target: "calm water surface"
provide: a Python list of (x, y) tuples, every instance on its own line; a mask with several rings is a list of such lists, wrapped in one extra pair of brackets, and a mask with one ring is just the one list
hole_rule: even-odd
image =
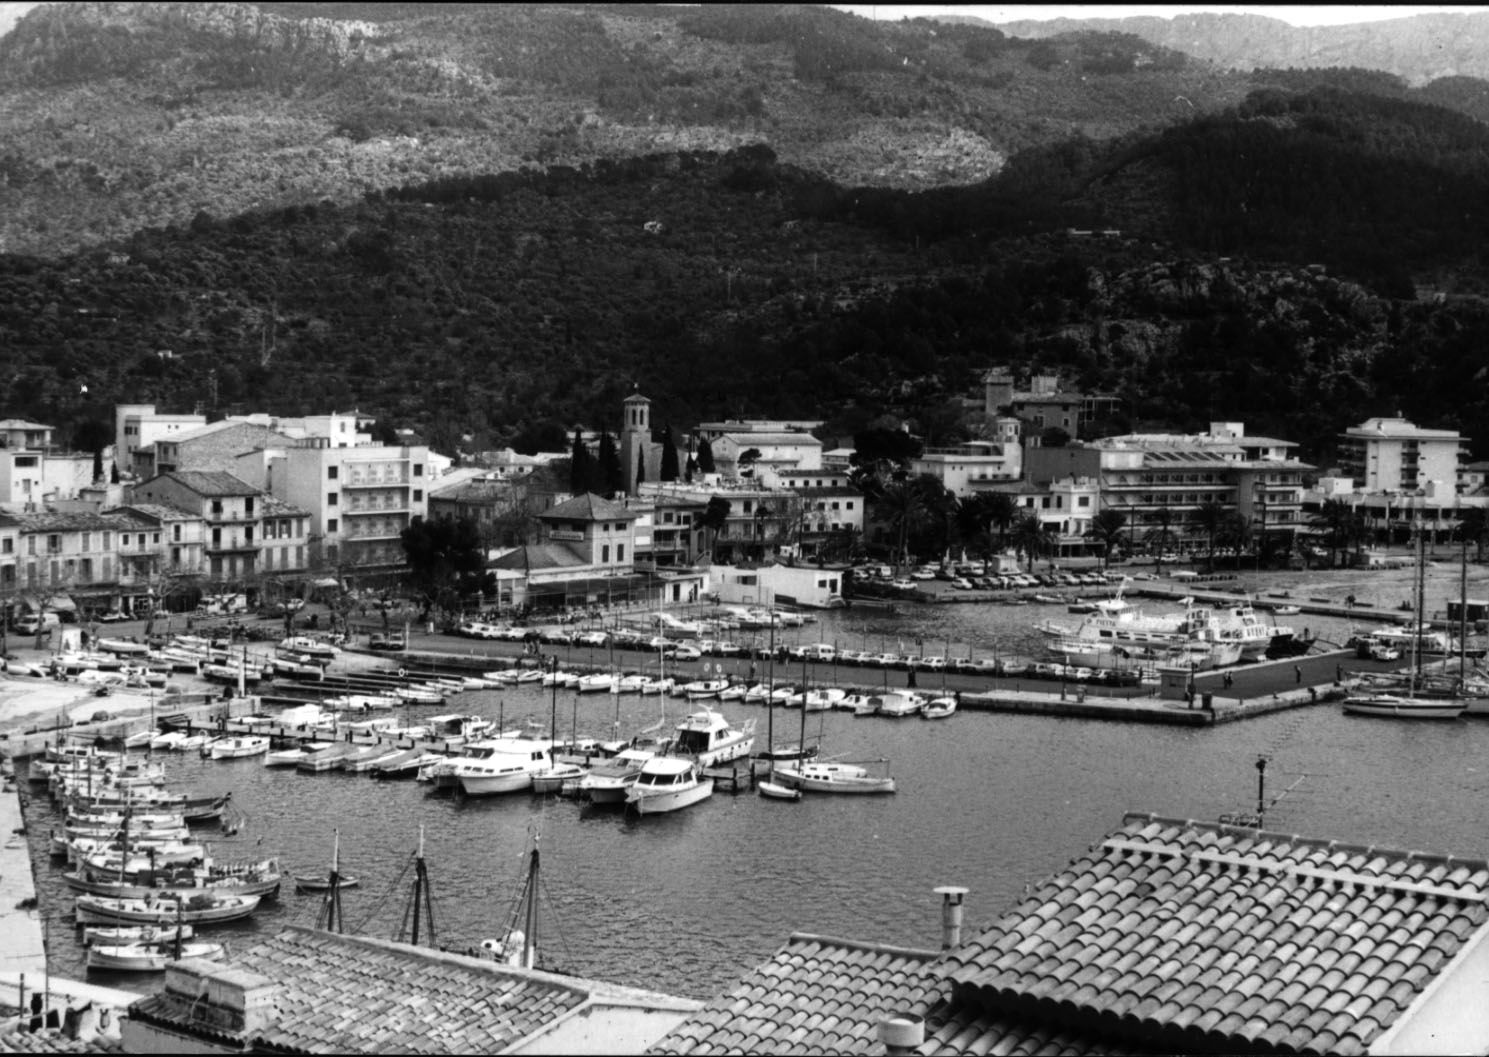
[[(566, 801), (521, 794), (457, 803), (415, 783), (378, 783), (362, 774), (303, 775), (250, 760), (211, 762), (190, 754), (172, 758), (171, 778), (196, 792), (228, 791), (247, 818), (243, 842), (219, 846), (220, 856), (278, 854), (289, 872), (324, 872), (335, 828), (341, 830), (342, 868), (363, 882), (342, 896), (348, 927), (377, 937), (396, 935), (411, 886), (410, 857), (424, 825), (439, 942), (460, 950), (504, 929), (533, 831), (541, 831), (543, 858), (542, 946), (550, 968), (701, 998), (716, 994), (798, 931), (927, 948), (939, 944), (938, 884), (967, 885), (969, 924), (985, 923), (1011, 907), (1025, 890), (1116, 828), (1126, 809), (1208, 820), (1255, 806), (1257, 755), (1269, 754), (1269, 794), (1293, 787), (1268, 815), (1268, 825), (1288, 832), (1396, 847), (1482, 856), (1489, 721), (1411, 724), (1344, 716), (1335, 706), (1322, 706), (1205, 730), (963, 712), (942, 723), (813, 713), (806, 732), (823, 736), (828, 753), (888, 757), (900, 791), (891, 797), (818, 797), (790, 804), (723, 792), (679, 814), (639, 819)], [(802, 634), (861, 649), (925, 639), (926, 651), (1034, 653), (1029, 623), (1056, 613), (1052, 607), (926, 606), (903, 618), (840, 612)], [(46, 858), (45, 835), (55, 817), (43, 796), (27, 809), (55, 972), (85, 976), (60, 867)], [(290, 922), (314, 925), (321, 901), (287, 888), (246, 924), (211, 930), (235, 946)], [(549, 718), (550, 693), (526, 689), (464, 694), (452, 706), (497, 718)], [(580, 733), (608, 736), (616, 715), (613, 697), (590, 694), (577, 701)], [(662, 717), (658, 701), (621, 698), (621, 726), (629, 733)], [(1346, 593), (1359, 585), (1322, 573), (1298, 594)], [(763, 742), (766, 710), (730, 702), (723, 711), (735, 721), (755, 717)], [(94, 981), (151, 991), (150, 977), (92, 973)], [(776, 735), (798, 736), (801, 713), (779, 710)], [(1439, 596), (1457, 596), (1457, 568), (1435, 571)], [(559, 693), (559, 730), (573, 723), (575, 696)], [(1408, 573), (1375, 581), (1380, 591), (1410, 590)], [(682, 718), (685, 702), (667, 700), (668, 723)], [(1347, 632), (1346, 624), (1313, 619), (1326, 633)]]

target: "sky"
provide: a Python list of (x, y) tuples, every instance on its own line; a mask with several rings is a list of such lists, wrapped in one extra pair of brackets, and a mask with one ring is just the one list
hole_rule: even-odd
[(1482, 6), (1316, 5), (1094, 4), (912, 5), (833, 4), (833, 6), (865, 17), (896, 21), (902, 18), (949, 14), (970, 15), (995, 23), (1028, 19), (1041, 20), (1057, 18), (1116, 18), (1140, 15), (1165, 17), (1199, 12), (1260, 14), (1299, 26), (1352, 24), (1429, 13), (1482, 13), (1487, 9)]

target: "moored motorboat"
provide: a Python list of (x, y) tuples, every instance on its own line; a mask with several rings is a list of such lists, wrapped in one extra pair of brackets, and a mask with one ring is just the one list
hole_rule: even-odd
[(553, 742), (519, 738), (497, 738), (477, 743), (480, 747), (477, 751), (456, 759), (452, 769), (454, 781), (466, 796), (494, 795), (529, 789), (535, 774), (550, 768), (553, 749)]
[(770, 781), (762, 781), (757, 784), (758, 793), (764, 798), (792, 801), (799, 801), (803, 794), (799, 789), (793, 788)]
[(331, 743), (323, 742), (310, 742), (296, 748), (281, 750), (267, 753), (263, 762), (264, 767), (295, 767), (308, 756), (329, 747)]
[(696, 756), (700, 767), (710, 767), (748, 756), (754, 741), (755, 719), (746, 720), (740, 728), (733, 728), (723, 715), (711, 709), (706, 709), (689, 716), (675, 728), (677, 732), (675, 750), (678, 754)]
[(700, 764), (694, 759), (671, 756), (658, 756), (646, 761), (637, 780), (626, 792), (627, 807), (642, 815), (667, 813), (683, 809), (711, 796), (714, 788), (714, 779), (702, 775)]
[(149, 972), (160, 972), (177, 959), (215, 959), (222, 956), (225, 949), (222, 944), (206, 942), (171, 942), (146, 942), (118, 945), (93, 945), (87, 948), (85, 962), (87, 968), (112, 971)]
[(925, 719), (941, 719), (949, 717), (956, 712), (958, 705), (957, 699), (947, 696), (935, 698), (927, 702), (921, 709), (921, 717)]
[(270, 745), (270, 738), (262, 735), (222, 737), (210, 744), (210, 757), (215, 760), (249, 757), (267, 753)]
[(195, 930), (192, 925), (171, 925), (162, 926), (148, 925), (122, 926), (103, 926), (85, 927), (83, 934), (83, 944), (88, 945), (96, 943), (107, 945), (116, 945), (139, 943), (172, 942), (179, 937), (184, 940), (193, 938)]
[(180, 899), (154, 896), (122, 898), (84, 894), (77, 897), (75, 907), (77, 921), (82, 924), (111, 924), (121, 922), (172, 924), (177, 922), (194, 925), (213, 924), (249, 917), (257, 908), (261, 897), (254, 895), (238, 895), (202, 894)]
[(610, 759), (593, 767), (580, 781), (578, 787), (579, 794), (595, 803), (622, 803), (626, 798), (626, 792), (639, 776), (645, 762), (655, 755), (653, 751), (633, 747), (624, 749)]

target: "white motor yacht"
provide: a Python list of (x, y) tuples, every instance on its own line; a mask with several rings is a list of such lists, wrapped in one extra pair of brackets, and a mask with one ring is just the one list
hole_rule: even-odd
[(594, 766), (580, 782), (578, 788), (580, 794), (595, 803), (620, 803), (625, 801), (627, 791), (637, 780), (646, 761), (654, 757), (655, 753), (649, 750), (638, 748), (626, 748), (609, 760)]
[(715, 781), (702, 775), (700, 764), (695, 760), (671, 756), (658, 756), (645, 762), (636, 781), (626, 792), (627, 806), (642, 815), (673, 812), (692, 805), (712, 795)]
[(696, 757), (700, 767), (710, 767), (748, 756), (753, 745), (756, 720), (751, 718), (739, 728), (733, 728), (723, 715), (710, 708), (690, 715), (681, 723), (677, 725), (676, 752), (680, 755)]
[(497, 738), (476, 743), (479, 747), (452, 762), (451, 776), (466, 796), (494, 795), (530, 789), (534, 775), (552, 767), (553, 741), (521, 738)]

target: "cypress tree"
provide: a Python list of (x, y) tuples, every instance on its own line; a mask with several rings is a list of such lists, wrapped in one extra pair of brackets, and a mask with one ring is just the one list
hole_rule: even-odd
[(624, 472), (614, 440), (607, 431), (601, 433), (599, 449), (599, 465), (597, 469), (596, 490), (602, 490), (609, 498), (625, 491)]
[(570, 483), (570, 492), (575, 495), (580, 495), (593, 490), (595, 474), (592, 457), (582, 439), (580, 430), (576, 426), (571, 456)]
[(664, 429), (662, 442), (661, 463), (659, 475), (659, 479), (665, 482), (678, 480), (679, 470), (677, 451), (673, 433), (669, 423)]
[(703, 438), (699, 443), (697, 455), (697, 463), (699, 472), (707, 474), (716, 472), (715, 464), (711, 444), (707, 438)]

